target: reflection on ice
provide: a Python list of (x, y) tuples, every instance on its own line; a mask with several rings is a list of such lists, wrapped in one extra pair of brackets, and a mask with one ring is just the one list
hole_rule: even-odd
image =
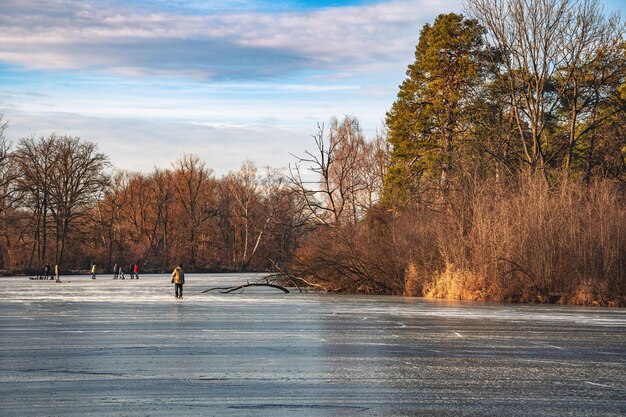
[[(332, 301), (325, 310), (325, 314), (355, 314), (355, 307), (362, 320), (368, 320), (370, 316), (392, 315), (400, 318), (425, 316), (454, 318), (502, 320), (511, 323), (531, 321), (557, 321), (623, 327), (625, 318), (621, 310), (549, 305), (504, 305), (493, 303), (458, 302), (391, 297), (365, 296), (348, 296), (312, 293), (305, 295), (295, 293), (284, 295), (271, 288), (251, 287), (234, 294), (200, 293), (206, 289), (216, 285), (229, 286), (254, 281), (265, 274), (188, 274), (187, 283), (185, 287), (185, 304), (204, 303), (208, 302), (229, 305), (265, 304), (273, 300), (294, 308), (322, 301)], [(95, 281), (88, 276), (65, 276), (62, 284), (57, 284), (52, 281), (27, 280), (23, 277), (0, 278), (0, 297), (4, 302), (26, 304), (36, 302), (106, 302), (143, 304), (169, 302), (174, 291), (168, 275), (145, 275), (139, 280), (113, 280), (107, 276), (102, 275)]]
[(0, 415), (23, 416), (42, 415), (163, 415), (265, 415), (269, 416), (406, 415), (623, 416), (626, 391), (626, 314), (624, 310), (556, 306), (439, 302), (405, 298), (286, 293), (264, 288), (247, 288), (242, 294), (201, 294), (208, 287), (233, 285), (257, 279), (260, 275), (229, 275), (188, 274), (184, 300), (176, 300), (168, 275), (142, 276), (140, 280), (115, 280), (101, 274), (95, 282), (88, 277), (64, 277), (64, 283), (0, 277)]

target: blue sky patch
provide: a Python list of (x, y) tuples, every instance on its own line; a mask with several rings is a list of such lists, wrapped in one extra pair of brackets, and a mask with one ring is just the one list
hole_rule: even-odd
[[(236, 168), (248, 157), (261, 166), (284, 168), (309, 145), (316, 126), (334, 116), (353, 115), (359, 117), (365, 133), (370, 137), (380, 132), (385, 115), (394, 100), (408, 64), (412, 63), (420, 28), (441, 13), (462, 12), (462, 0), (398, 0), (390, 1), (350, 0), (232, 0), (228, 1), (178, 0), (60, 0), (45, 2), (37, 0), (4, 0), (0, 19), (0, 112), (9, 122), (7, 138), (14, 141), (29, 135), (67, 134), (95, 141), (118, 168), (149, 171), (156, 165), (164, 167), (184, 153), (196, 153), (219, 174)], [(621, 6), (613, 0), (604, 4), (611, 10)]]

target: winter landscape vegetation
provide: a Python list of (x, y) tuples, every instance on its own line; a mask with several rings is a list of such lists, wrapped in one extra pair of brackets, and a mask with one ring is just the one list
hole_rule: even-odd
[[(192, 149), (172, 155), (171, 162), (146, 172), (116, 168), (95, 138), (52, 132), (6, 140), (13, 126), (7, 113), (3, 114), (0, 174), (2, 188), (1, 267), (7, 273), (40, 274), (44, 264), (59, 265), (64, 273), (87, 271), (94, 262), (102, 273), (116, 265), (139, 264), (143, 272), (161, 272), (182, 261), (188, 271), (274, 271), (276, 266), (322, 290), (474, 300), (624, 305), (626, 255), (624, 195), (626, 107), (624, 21), (595, 0), (471, 0), (464, 4), (465, 14), (444, 12), (422, 26), (412, 62), (380, 129), (370, 138), (364, 134), (357, 116), (333, 116), (310, 127), (311, 140), (291, 155), (287, 168), (258, 167), (243, 147), (241, 167), (220, 175)], [(64, 132), (63, 115), (54, 120), (54, 132)], [(111, 30), (106, 22), (97, 27), (104, 32)], [(5, 46), (4, 59), (13, 56)]]
[[(206, 416), (623, 416), (626, 412), (626, 48), (623, 3), (610, 0), (260, 0), (200, 1), (132, 0), (6, 0), (0, 15), (0, 284), (0, 416)], [(61, 279), (44, 281), (57, 268)]]

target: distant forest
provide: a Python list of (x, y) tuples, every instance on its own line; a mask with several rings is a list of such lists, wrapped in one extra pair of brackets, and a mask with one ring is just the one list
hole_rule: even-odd
[(467, 0), (467, 15), (443, 14), (421, 29), (414, 59), (387, 115), (385, 129), (374, 138), (365, 138), (356, 117), (347, 116), (316, 127), (309, 150), (295, 157), (287, 172), (260, 168), (245, 160), (240, 169), (218, 178), (200, 158), (188, 154), (166, 167), (145, 174), (114, 170), (94, 143), (70, 136), (29, 137), (10, 145), (3, 136), (8, 125), (0, 116), (0, 270), (37, 273), (45, 263), (60, 264), (63, 271), (86, 271), (94, 261), (100, 271), (111, 271), (113, 264), (139, 264), (142, 271), (163, 271), (182, 261), (188, 271), (271, 271), (276, 267), (322, 290), (456, 299), (622, 306), (626, 304), (626, 51), (623, 20), (617, 15), (607, 15), (596, 0)]

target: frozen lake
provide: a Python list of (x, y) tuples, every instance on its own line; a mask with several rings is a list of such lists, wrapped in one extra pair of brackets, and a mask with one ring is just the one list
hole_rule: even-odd
[(23, 278), (0, 278), (0, 415), (5, 416), (252, 416), (626, 416), (626, 309), (581, 308), (546, 305), (514, 305), (438, 302), (405, 298), (283, 293), (272, 290), (247, 289), (243, 294), (200, 294), (203, 289), (254, 280), (256, 275), (188, 274), (184, 300), (176, 300), (168, 276), (144, 276), (138, 281), (113, 281), (109, 275), (93, 280), (87, 277), (64, 277), (71, 282), (33, 281)]

